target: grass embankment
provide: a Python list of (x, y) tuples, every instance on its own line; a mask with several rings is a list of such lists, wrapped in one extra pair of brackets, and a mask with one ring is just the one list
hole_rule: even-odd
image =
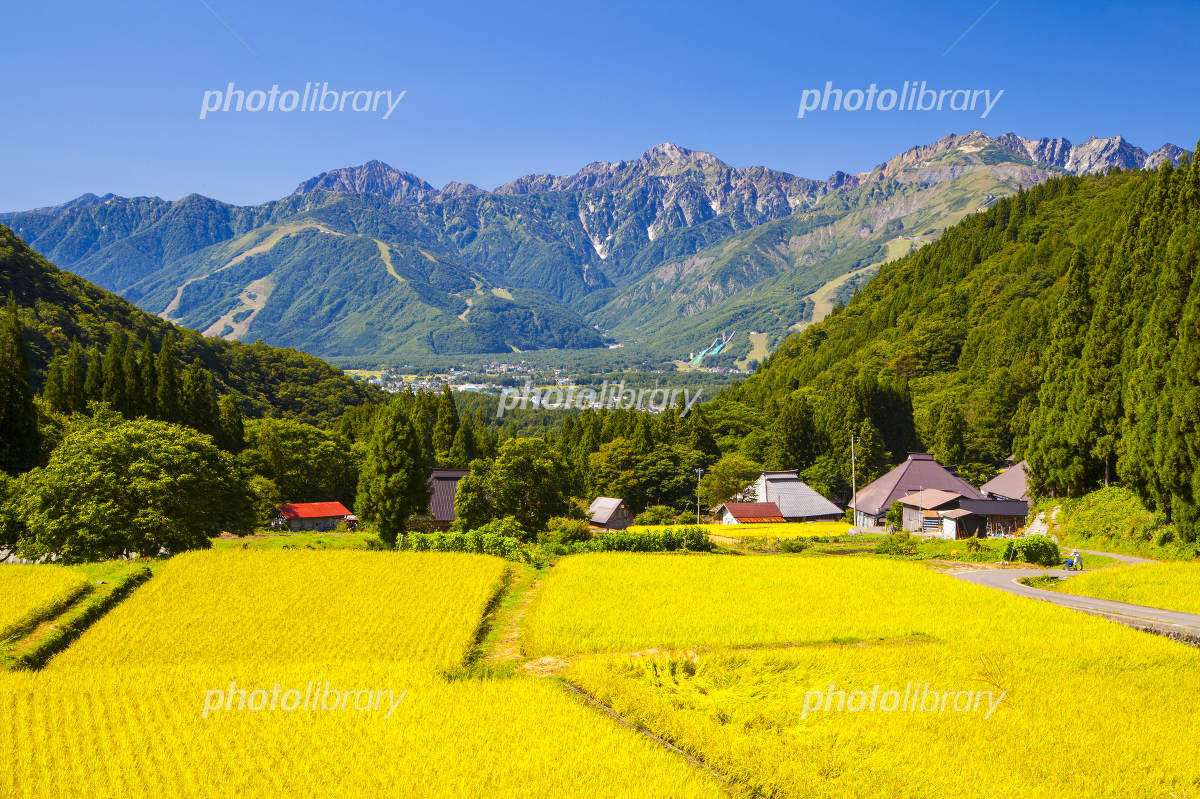
[(1057, 536), (1063, 549), (1068, 550), (1074, 547), (1119, 553), (1159, 560), (1192, 560), (1200, 557), (1200, 543), (1180, 541), (1175, 526), (1164, 523), (1145, 507), (1129, 489), (1114, 486), (1102, 489), (1074, 499), (1043, 499), (1035, 505), (1033, 517), (1044, 514), (1051, 534)]
[(1053, 590), (1065, 593), (1200, 614), (1200, 563), (1174, 563), (1137, 564), (1095, 573), (1086, 573), (1066, 579), (1053, 586)]
[(11, 669), (40, 669), (55, 655), (67, 647), (87, 629), (152, 575), (152, 566), (162, 562), (107, 561), (98, 563), (81, 564), (70, 567), (47, 565), (24, 567), (39, 570), (38, 579), (48, 584), (54, 582), (57, 570), (82, 580), (82, 588), (63, 601), (53, 602), (43, 605), (31, 624), (0, 642), (0, 667)]

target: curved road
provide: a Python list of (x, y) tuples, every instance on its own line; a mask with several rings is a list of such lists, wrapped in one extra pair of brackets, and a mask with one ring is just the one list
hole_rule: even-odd
[[(1029, 577), (1044, 576), (1069, 577), (1079, 573), (1056, 569), (965, 569), (948, 574), (971, 583), (994, 588), (1025, 597), (1049, 602), (1102, 617), (1141, 630), (1164, 635), (1196, 645), (1200, 645), (1200, 615), (1045, 590), (1023, 585), (1018, 580)], [(1147, 559), (1118, 554), (1078, 550), (1082, 554), (1103, 555), (1127, 563), (1141, 563), (1152, 562)]]

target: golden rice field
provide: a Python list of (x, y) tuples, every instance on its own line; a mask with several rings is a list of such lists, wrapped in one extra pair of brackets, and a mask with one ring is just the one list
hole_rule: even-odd
[(114, 673), (9, 674), (0, 676), (0, 745), (7, 754), (0, 775), (0, 795), (7, 799), (199, 797), (487, 797), (718, 797), (716, 784), (680, 759), (569, 697), (558, 685), (529, 678), (498, 681), (445, 681), (398, 678), (394, 669), (356, 666), (318, 672), (288, 667), (244, 675), (247, 686), (302, 686), (314, 677), (347, 687), (389, 687), (409, 691), (389, 719), (383, 711), (215, 712), (206, 719), (200, 714), (207, 691), (229, 679), (224, 668), (208, 666), (196, 670)]
[(566, 558), (554, 566), (530, 609), (525, 647), (532, 656), (634, 651), (654, 647), (682, 648), (697, 647), (764, 646), (806, 642), (873, 640), (921, 634), (939, 635), (956, 628), (945, 612), (948, 602), (970, 607), (983, 618), (990, 612), (990, 596), (948, 577), (926, 578), (923, 566), (874, 558), (835, 558), (692, 556), (625, 553), (599, 553)]
[[(194, 553), (175, 557), (42, 671), (0, 673), (0, 750), (7, 754), (0, 776), (0, 797), (166, 797), (488, 796), (713, 797), (721, 795), (716, 782), (675, 756), (581, 703), (555, 684), (528, 678), (497, 680), (446, 679), (443, 674), (464, 661), (486, 607), (504, 580), (507, 564), (497, 559), (459, 553), (238, 551)], [(297, 703), (254, 710), (254, 692), (272, 691)], [(329, 710), (313, 709), (307, 698), (315, 683), (317, 693), (337, 691)], [(361, 709), (352, 709), (359, 691), (368, 696)], [(372, 708), (373, 692), (388, 698)]]
[(1178, 562), (1161, 562), (1132, 565), (1092, 572), (1086, 572), (1069, 578), (1053, 588), (1061, 592), (1192, 613), (1200, 613), (1200, 563)]
[[(1200, 707), (1185, 697), (1200, 695), (1200, 651), (1066, 609), (965, 584), (912, 563), (832, 558), (728, 558), (741, 578), (759, 571), (758, 560), (786, 564), (782, 572), (769, 572), (771, 591), (729, 596), (730, 617), (765, 632), (764, 616), (793, 618), (792, 626), (778, 625), (774, 642), (742, 635), (714, 615), (708, 602), (690, 603), (685, 599), (706, 593), (702, 572), (664, 561), (610, 563), (631, 585), (621, 600), (602, 602), (606, 610), (651, 628), (649, 636), (637, 637), (633, 626), (551, 627), (545, 616), (535, 622), (576, 651), (637, 650), (673, 626), (661, 620), (673, 614), (690, 636), (661, 636), (658, 644), (692, 651), (578, 657), (567, 677), (632, 722), (662, 736), (760, 795), (810, 797), (921, 797), (1194, 796), (1200, 794), (1200, 762), (1194, 757), (1200, 734)], [(903, 690), (910, 684), (931, 686), (934, 691), (1006, 691), (993, 715), (953, 712), (804, 712), (808, 692), (828, 690), (831, 684), (844, 691)], [(545, 587), (567, 592), (554, 600), (582, 602), (581, 614), (598, 605), (575, 592), (576, 580), (597, 564), (583, 564), (585, 569), (553, 576)], [(861, 643), (828, 644), (830, 623)], [(715, 572), (714, 592), (730, 591), (734, 574)], [(647, 586), (666, 593), (647, 599)], [(789, 579), (794, 591), (777, 590)], [(663, 595), (681, 598), (661, 605)]]
[(352, 551), (225, 550), (182, 554), (168, 561), (154, 578), (50, 664), (51, 670), (68, 672), (107, 666), (190, 667), (339, 661), (405, 662), (436, 670), (452, 669), (463, 661), (486, 606), (501, 587), (506, 567), (500, 559), (460, 553), (368, 553)]
[[(781, 539), (806, 537), (819, 538), (843, 536), (849, 533), (850, 525), (843, 522), (805, 522), (801, 523), (742, 524), (735, 525), (711, 524), (698, 525), (709, 535), (733, 538), (768, 538)], [(630, 526), (631, 531), (646, 531), (668, 529), (679, 525)]]
[(87, 579), (84, 574), (64, 567), (55, 566), (11, 565), (0, 566), (0, 641), (38, 618), (50, 609), (64, 604), (87, 589)]

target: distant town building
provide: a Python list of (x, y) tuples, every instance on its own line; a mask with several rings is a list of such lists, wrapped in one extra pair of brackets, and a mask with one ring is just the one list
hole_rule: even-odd
[(358, 519), (342, 503), (335, 501), (327, 502), (291, 503), (276, 507), (277, 514), (271, 526), (286, 527), (292, 531), (332, 531), (343, 525), (350, 529), (355, 529)]
[(590, 526), (600, 529), (609, 530), (618, 530), (627, 528), (633, 522), (633, 516), (621, 498), (597, 497), (590, 505), (588, 513)]
[(788, 522), (800, 522), (842, 519), (843, 510), (799, 479), (796, 471), (764, 471), (752, 485), (753, 499), (760, 502), (772, 502), (776, 504), (782, 517)]

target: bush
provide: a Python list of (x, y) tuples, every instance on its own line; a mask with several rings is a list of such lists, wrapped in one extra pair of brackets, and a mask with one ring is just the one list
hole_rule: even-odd
[(505, 517), (493, 520), (477, 528), (474, 532), (512, 538), (522, 541), (529, 540), (528, 532), (515, 517), (510, 515)]
[(811, 541), (806, 538), (793, 538), (789, 539), (782, 539), (779, 543), (779, 550), (784, 553), (796, 553), (801, 552), (811, 547)]
[(918, 555), (918, 548), (916, 542), (912, 540), (911, 535), (906, 530), (886, 536), (876, 544), (875, 553), (897, 557), (912, 557)]
[(645, 552), (685, 550), (703, 552), (711, 551), (713, 547), (703, 529), (694, 525), (690, 525), (646, 532), (616, 531), (600, 534), (581, 546), (579, 551), (622, 551)]
[(988, 549), (976, 536), (971, 538), (967, 539), (964, 547), (967, 553), (972, 554), (982, 553)]
[(586, 520), (563, 517), (554, 517), (549, 520), (547, 530), (539, 536), (539, 541), (543, 543), (558, 544), (570, 544), (590, 540), (592, 536)]
[(415, 551), (444, 551), (473, 553), (490, 555), (518, 562), (528, 562), (529, 558), (520, 540), (514, 537), (500, 535), (480, 528), (469, 532), (406, 533), (397, 542), (397, 549)]
[(1017, 561), (1046, 566), (1055, 566), (1061, 564), (1061, 556), (1057, 543), (1044, 536), (1035, 535), (1012, 540), (1007, 546), (1003, 559), (1007, 561)]
[(885, 517), (886, 522), (898, 530), (903, 527), (903, 507), (899, 501), (894, 501), (887, 511)]
[(682, 513), (666, 505), (655, 505), (648, 508), (634, 518), (633, 524), (644, 526), (671, 525), (678, 524), (685, 518), (690, 518), (694, 515), (690, 513)]

